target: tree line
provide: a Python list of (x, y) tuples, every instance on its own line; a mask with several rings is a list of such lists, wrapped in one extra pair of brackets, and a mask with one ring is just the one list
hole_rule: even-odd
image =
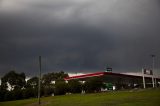
[[(61, 95), (63, 95), (69, 93), (80, 93), (83, 91), (87, 92), (85, 93), (99, 92), (104, 85), (102, 81), (99, 77), (95, 77), (87, 79), (86, 79), (85, 83), (83, 83), (78, 80), (71, 80), (66, 83), (64, 79), (66, 77), (68, 77), (68, 74), (62, 71), (54, 73), (56, 72), (44, 74), (41, 79), (41, 96)], [(12, 70), (4, 75), (1, 79), (0, 92), (0, 101), (7, 101), (24, 99), (31, 98), (36, 98), (38, 95), (38, 77), (35, 76), (30, 78), (26, 81), (26, 77), (25, 73), (17, 73), (16, 71)]]

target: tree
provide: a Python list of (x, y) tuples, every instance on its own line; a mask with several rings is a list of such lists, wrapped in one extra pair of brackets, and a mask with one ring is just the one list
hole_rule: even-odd
[(70, 80), (68, 83), (68, 88), (69, 92), (74, 93), (81, 93), (82, 89), (82, 84), (77, 80)]
[(23, 98), (26, 98), (37, 97), (38, 87), (38, 79), (39, 81), (38, 77), (33, 77), (29, 79), (26, 84), (25, 89), (23, 89)]
[(38, 79), (39, 81), (38, 77), (34, 77), (30, 78), (27, 82), (26, 87), (29, 88), (27, 87), (36, 88), (38, 87)]
[(42, 78), (42, 83), (45, 85), (50, 85), (53, 80), (54, 82), (57, 78), (55, 74), (56, 73), (47, 73), (49, 74), (44, 74)]
[(44, 96), (50, 96), (54, 93), (54, 89), (55, 87), (53, 83), (52, 85), (48, 86), (44, 86), (43, 88), (43, 92)]
[[(1, 93), (2, 98), (3, 96), (3, 101), (22, 99), (23, 99), (22, 88), (24, 88), (26, 83), (25, 78), (26, 77), (24, 73), (19, 73), (21, 74), (14, 72), (16, 71), (11, 71), (9, 72), (3, 76), (1, 80), (2, 80)], [(11, 88), (10, 90), (12, 91), (8, 91), (8, 86), (12, 87)]]
[(55, 87), (54, 91), (55, 95), (64, 95), (67, 91), (67, 84), (63, 81), (58, 81), (55, 83)]
[[(48, 96), (52, 94), (53, 92), (54, 94), (55, 84), (51, 82), (53, 81), (57, 81), (56, 82), (58, 81), (58, 83), (60, 82), (64, 82), (64, 78), (68, 76), (68, 74), (67, 74), (62, 71), (58, 73), (53, 73), (55, 72), (52, 73), (44, 74), (42, 78), (43, 90), (44, 96)], [(56, 89), (56, 92), (62, 92), (60, 90), (59, 91), (57, 87)], [(59, 83), (58, 85), (55, 86), (60, 86), (62, 85), (59, 85)], [(62, 93), (58, 93), (56, 94), (60, 94)], [(62, 88), (58, 88), (60, 89)]]
[(60, 81), (64, 80), (65, 77), (68, 77), (68, 74), (67, 74), (62, 71), (58, 72), (60, 73), (55, 73), (56, 81)]
[(23, 98), (26, 98), (37, 97), (37, 95), (38, 89), (36, 88), (30, 88), (32, 87), (21, 90), (23, 91)]
[(88, 79), (87, 79), (85, 83), (85, 91), (90, 93), (93, 92), (99, 92), (101, 89), (102, 87), (103, 89), (104, 85), (102, 79), (98, 77), (93, 77)]
[(67, 74), (62, 71), (58, 73), (53, 73), (55, 72), (52, 73), (44, 74), (42, 78), (42, 83), (45, 85), (49, 85), (53, 82), (51, 81), (63, 81), (66, 76), (67, 78), (68, 74)]
[(9, 91), (6, 90), (0, 85), (0, 102), (3, 101), (4, 101), (5, 94)]
[(17, 89), (21, 89), (25, 86), (26, 82), (25, 79), (26, 77), (24, 73), (21, 73), (19, 74), (14, 71), (12, 71), (8, 72), (8, 73), (3, 76), (5, 77), (2, 77), (2, 86), (6, 87), (7, 90), (7, 83), (10, 85), (12, 90)]
[[(30, 78), (26, 83), (25, 79), (26, 77), (24, 73), (17, 73), (13, 70), (6, 74), (1, 78), (1, 82), (2, 82), (0, 86), (0, 101), (4, 101), (15, 100), (27, 98), (33, 97), (37, 97), (38, 87), (38, 77), (34, 77)], [(65, 83), (63, 78), (69, 75), (67, 74), (62, 71), (58, 73), (51, 73), (45, 74), (42, 78), (41, 95), (44, 96), (48, 96), (52, 94), (55, 90), (55, 94), (60, 95), (65, 94), (67, 90), (67, 84)], [(52, 81), (56, 81), (56, 84), (53, 84)], [(11, 88), (9, 91), (8, 88), (8, 84)]]

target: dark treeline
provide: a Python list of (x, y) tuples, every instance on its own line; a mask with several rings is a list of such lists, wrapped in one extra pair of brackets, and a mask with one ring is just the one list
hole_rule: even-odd
[[(48, 73), (43, 75), (41, 79), (41, 96), (61, 95), (63, 95), (67, 93), (81, 93), (82, 91), (91, 92), (97, 92), (101, 90), (99, 89), (103, 87), (103, 85), (102, 80), (96, 77), (88, 79), (85, 83), (81, 83), (80, 81), (76, 80), (71, 80), (66, 83), (63, 79), (69, 75), (67, 74), (62, 71), (60, 72), (54, 73)], [(23, 99), (32, 98), (36, 98), (38, 94), (38, 80), (39, 80), (37, 76), (32, 77), (26, 81), (26, 77), (25, 73), (17, 73), (14, 71), (10, 71), (1, 78), (0, 93), (0, 101), (7, 101)]]

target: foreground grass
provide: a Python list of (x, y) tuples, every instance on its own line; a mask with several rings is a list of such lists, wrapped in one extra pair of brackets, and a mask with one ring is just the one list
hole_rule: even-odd
[[(42, 105), (40, 106), (160, 106), (160, 89), (148, 89), (146, 90), (127, 91), (119, 91), (102, 93), (88, 94), (77, 94), (61, 96), (50, 97), (42, 98)], [(21, 100), (5, 102), (0, 102), (0, 106), (38, 106), (37, 103), (37, 99), (29, 99), (25, 100)]]

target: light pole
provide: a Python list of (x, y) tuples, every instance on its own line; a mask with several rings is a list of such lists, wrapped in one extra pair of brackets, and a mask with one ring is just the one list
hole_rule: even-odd
[(151, 55), (152, 59), (152, 70), (153, 76), (152, 74), (152, 79), (153, 89), (156, 85), (156, 77), (154, 82), (154, 71), (155, 59), (155, 55), (153, 54)]
[(146, 87), (145, 83), (145, 79), (144, 70), (146, 70), (142, 68), (142, 74), (143, 80), (143, 84), (144, 90)]
[(39, 78), (38, 91), (38, 102), (39, 106), (41, 103), (40, 99), (41, 93), (40, 94), (41, 90), (41, 56), (39, 56)]

